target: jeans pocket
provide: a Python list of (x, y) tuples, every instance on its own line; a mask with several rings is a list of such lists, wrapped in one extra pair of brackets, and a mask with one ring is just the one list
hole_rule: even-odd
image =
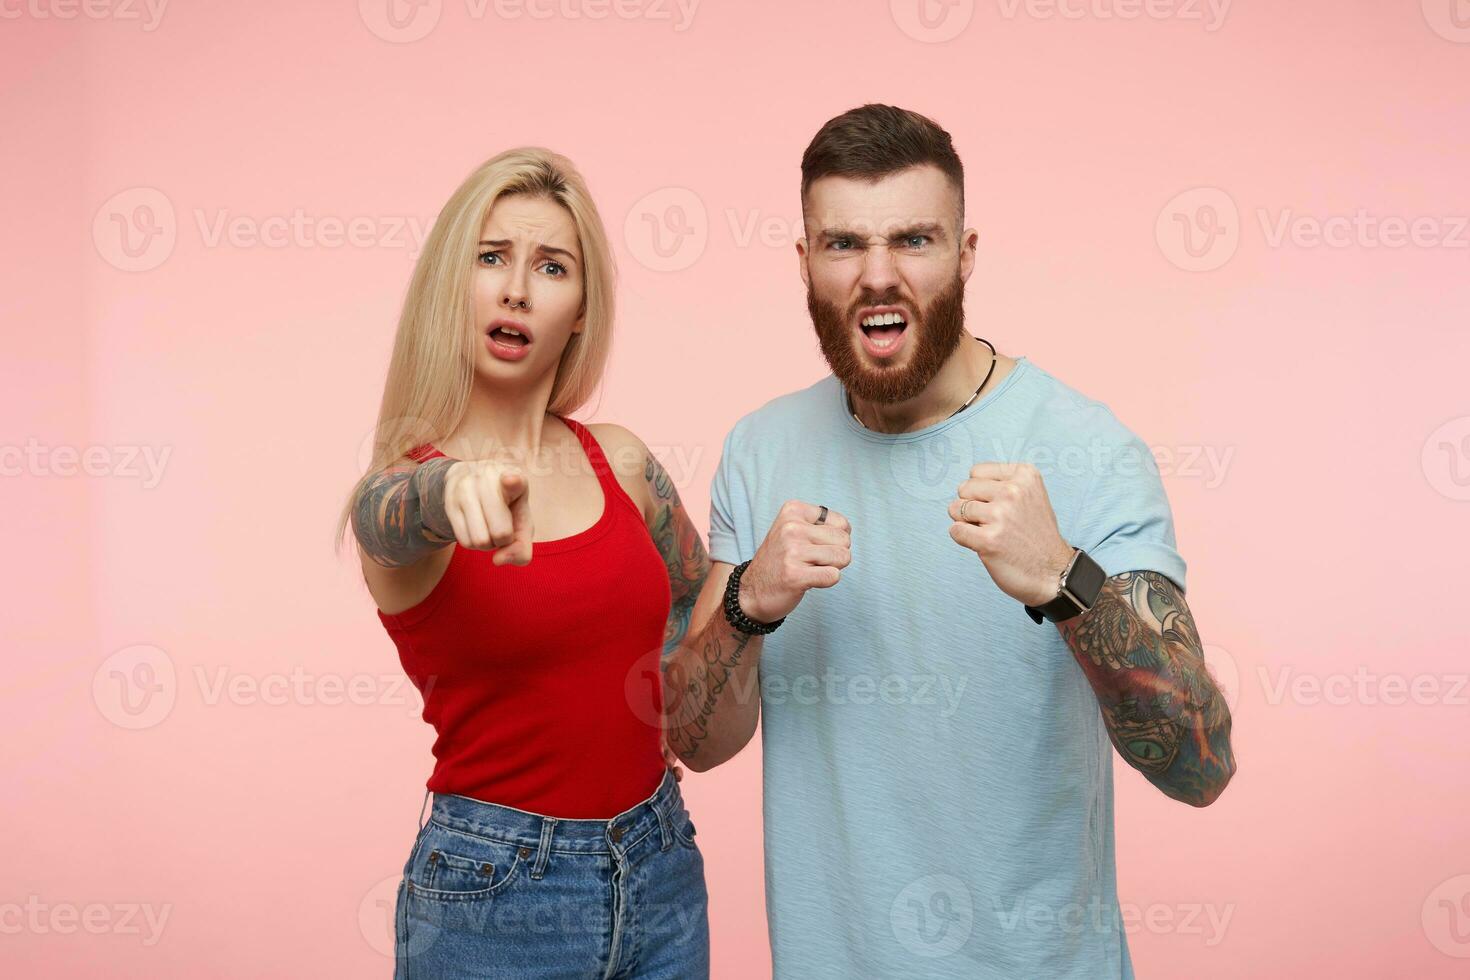
[(407, 876), (407, 893), (418, 899), (445, 902), (483, 900), (498, 894), (518, 878), (529, 852), (529, 848), (453, 830), (431, 822), (410, 863)]
[(670, 821), (672, 832), (680, 844), (691, 849), (697, 849), (697, 844), (695, 840), (696, 829), (688, 810), (681, 806)]

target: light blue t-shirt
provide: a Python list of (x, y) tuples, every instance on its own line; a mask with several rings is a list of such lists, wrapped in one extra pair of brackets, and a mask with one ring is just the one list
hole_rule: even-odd
[(838, 510), (852, 523), (852, 562), (834, 588), (813, 590), (765, 642), (760, 667), (764, 764), (765, 871), (770, 934), (776, 980), (957, 978), (1106, 980), (1133, 976), (1116, 896), (1111, 745), (1091, 688), (1053, 623), (1038, 624), (993, 584), (977, 555), (949, 538), (947, 505), (977, 461), (1030, 461), (1041, 472), (1064, 539), (1087, 550), (1107, 573), (1154, 569), (1184, 587), (1185, 564), (1176, 549), (1171, 513), (1151, 451), (1109, 411), (1022, 357), (997, 388), (956, 416), (916, 432), (891, 435), (864, 430), (846, 410), (842, 388), (833, 376), (772, 401), (741, 419), (727, 436), (712, 486), (711, 557), (734, 565), (753, 557), (784, 501), (794, 498)]

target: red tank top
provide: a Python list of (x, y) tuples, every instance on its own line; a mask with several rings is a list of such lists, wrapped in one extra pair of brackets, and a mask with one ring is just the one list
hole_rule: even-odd
[[(429, 789), (567, 819), (610, 818), (653, 794), (662, 779), (657, 671), (671, 599), (667, 569), (648, 532), (642, 512), (622, 488), (594, 437), (580, 422), (562, 418), (578, 438), (597, 475), (603, 495), (603, 513), (591, 528), (562, 539), (534, 542), (531, 563), (521, 567), (493, 565), (493, 551), (466, 549), (457, 544), (442, 578), (423, 601), (402, 613), (378, 615), (397, 647), (403, 668), (424, 696), (423, 718), (437, 731)], [(410, 453), (417, 461), (446, 455), (430, 445)]]

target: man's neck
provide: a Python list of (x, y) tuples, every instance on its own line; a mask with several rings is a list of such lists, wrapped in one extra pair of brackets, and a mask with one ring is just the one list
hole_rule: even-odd
[[(873, 402), (848, 395), (849, 404), (861, 423), (870, 430), (887, 434), (898, 434), (920, 430), (948, 418), (973, 395), (991, 367), (992, 355), (990, 348), (967, 333), (930, 382), (919, 394), (905, 401), (888, 403)], [(993, 371), (976, 401), (995, 388), (1015, 364), (1014, 359), (997, 354)]]

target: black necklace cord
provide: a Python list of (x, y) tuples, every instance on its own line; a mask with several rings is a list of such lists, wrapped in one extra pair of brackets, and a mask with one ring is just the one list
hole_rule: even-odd
[[(990, 349), (992, 356), (990, 365), (984, 378), (973, 394), (946, 419), (954, 417), (974, 402), (989, 381), (997, 364), (998, 355), (994, 346), (991, 342), (985, 339), (971, 335), (976, 340), (984, 344)], [(850, 413), (853, 417), (864, 429), (868, 428), (857, 415), (853, 408), (850, 394), (845, 393)]]

